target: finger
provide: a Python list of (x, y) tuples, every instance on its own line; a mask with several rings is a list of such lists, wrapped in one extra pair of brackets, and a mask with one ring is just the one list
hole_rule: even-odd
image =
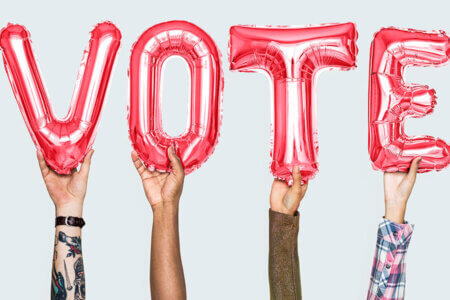
[(303, 196), (305, 194), (308, 188), (308, 180), (306, 183), (302, 184), (301, 188)]
[(40, 150), (36, 150), (38, 151), (36, 152), (39, 165), (41, 172), (43, 177), (45, 177), (49, 174), (50, 170), (50, 169), (45, 161), (44, 157), (41, 151)]
[(146, 169), (144, 165), (140, 159), (136, 151), (132, 151), (131, 155), (133, 163), (137, 170), (139, 175), (142, 175), (145, 171)]
[(178, 176), (184, 176), (184, 170), (182, 166), (181, 162), (179, 158), (176, 154), (174, 149), (171, 145), (168, 149), (168, 155), (172, 169), (175, 175)]
[(86, 178), (89, 174), (91, 163), (91, 161), (94, 151), (92, 148), (87, 154), (84, 159), (79, 172), (82, 176), (86, 176)]
[(292, 189), (297, 192), (300, 192), (302, 187), (302, 177), (301, 172), (299, 166), (294, 166), (293, 169), (292, 174), (293, 182)]
[(273, 184), (281, 184), (287, 186), (287, 182), (286, 181), (282, 179), (274, 178)]
[(422, 159), (421, 157), (416, 157), (412, 162), (407, 176), (410, 182), (415, 182), (417, 173), (419, 168), (419, 165)]

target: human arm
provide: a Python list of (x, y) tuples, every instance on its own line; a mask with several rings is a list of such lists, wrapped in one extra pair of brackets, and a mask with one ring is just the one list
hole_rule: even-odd
[(378, 229), (376, 249), (371, 275), (370, 284), (367, 299), (373, 300), (378, 299), (394, 300), (404, 299), (406, 276), (406, 255), (414, 226), (405, 221), (405, 214), (408, 200), (414, 186), (416, 179), (417, 172), (421, 158), (415, 158), (412, 163), (408, 173), (384, 173), (385, 209), (385, 215)]
[(293, 185), (290, 187), (283, 181), (275, 179), (273, 183), (270, 197), (269, 226), (269, 274), (270, 296), (272, 300), (302, 300), (298, 250), (299, 215), (298, 210), (301, 201), (305, 195), (308, 185), (302, 183), (300, 171), (298, 167), (294, 167), (293, 172)]
[(171, 173), (163, 173), (156, 171), (151, 171), (146, 168), (140, 160), (136, 152), (132, 151), (132, 159), (137, 170), (141, 178), (146, 196), (153, 210), (153, 220), (150, 269), (150, 283), (152, 299), (163, 300), (182, 300), (186, 299), (186, 288), (180, 250), (178, 219), (178, 214), (179, 202), (182, 192), (184, 180), (184, 171), (180, 161), (176, 155), (173, 147), (169, 147), (168, 154), (172, 169)]
[[(82, 300), (86, 299), (84, 266), (81, 245), (81, 228), (65, 225), (59, 225), (55, 227), (55, 239), (51, 283), (51, 300)], [(37, 151), (37, 156), (42, 176), (47, 188), (49, 194), (55, 206), (56, 217), (73, 217), (82, 218), (83, 210), (83, 205), (86, 193), (88, 178), (93, 150), (91, 150), (86, 156), (79, 170), (73, 169), (70, 175), (61, 175), (52, 170), (46, 163), (41, 152)]]

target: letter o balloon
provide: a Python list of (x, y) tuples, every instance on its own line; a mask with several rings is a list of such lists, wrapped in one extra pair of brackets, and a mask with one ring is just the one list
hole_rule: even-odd
[[(129, 73), (130, 89), (130, 97), (128, 118), (129, 126), (129, 136), (133, 147), (146, 167), (152, 170), (167, 172), (171, 170), (170, 164), (167, 154), (167, 149), (172, 145), (180, 159), (187, 175), (202, 165), (213, 152), (218, 140), (221, 121), (223, 78), (219, 51), (212, 38), (204, 31), (194, 24), (184, 21), (171, 21), (158, 24), (145, 31), (133, 46), (130, 61)], [(186, 61), (189, 68), (190, 80), (190, 90), (188, 124), (184, 132), (176, 137), (169, 136), (162, 127), (161, 90), (161, 85), (163, 65), (168, 58), (175, 55), (181, 57)]]

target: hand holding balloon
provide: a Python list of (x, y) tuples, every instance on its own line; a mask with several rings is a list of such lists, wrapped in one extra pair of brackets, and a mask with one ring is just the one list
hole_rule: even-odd
[(419, 169), (419, 163), (423, 159), (419, 157), (414, 159), (411, 165), (408, 173), (398, 172), (391, 173), (385, 172), (384, 175), (385, 204), (385, 218), (398, 224), (403, 224), (405, 215), (407, 202), (414, 186), (418, 169)]
[(61, 175), (51, 169), (47, 164), (42, 153), (38, 149), (37, 156), (41, 172), (49, 194), (54, 203), (56, 210), (56, 216), (65, 216), (82, 217), (83, 204), (86, 193), (91, 160), (94, 150), (90, 150), (85, 157), (79, 170), (74, 167), (69, 175)]
[(293, 167), (293, 184), (290, 188), (283, 180), (275, 179), (272, 186), (270, 198), (270, 202), (271, 210), (282, 213), (287, 214), (294, 215), (298, 208), (302, 200), (306, 193), (308, 187), (308, 183), (304, 184), (302, 182), (302, 178), (301, 173), (299, 167)]
[(185, 174), (180, 160), (174, 151), (173, 147), (169, 147), (168, 152), (168, 157), (172, 168), (171, 172), (165, 172), (151, 171), (145, 167), (145, 166), (139, 158), (136, 151), (132, 151), (132, 160), (141, 178), (146, 196), (154, 212), (158, 208), (172, 207), (177, 209), (180, 197), (181, 197), (183, 187)]

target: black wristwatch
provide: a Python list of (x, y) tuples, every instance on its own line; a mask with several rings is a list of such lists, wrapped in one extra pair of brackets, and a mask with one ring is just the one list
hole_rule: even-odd
[(60, 217), (56, 217), (55, 223), (55, 227), (59, 225), (64, 225), (69, 226), (78, 227), (82, 228), (85, 224), (85, 222), (82, 218), (67, 216), (58, 216)]

